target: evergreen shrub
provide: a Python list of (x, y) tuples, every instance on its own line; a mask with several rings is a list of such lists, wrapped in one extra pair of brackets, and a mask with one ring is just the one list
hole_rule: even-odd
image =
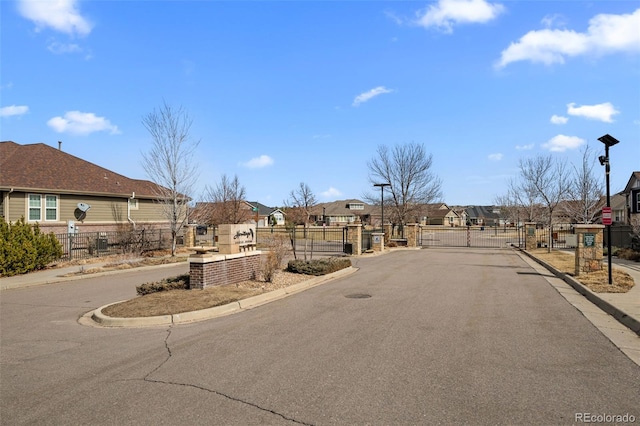
[(339, 257), (332, 257), (328, 258), (316, 259), (306, 261), (304, 260), (292, 260), (288, 262), (287, 271), (295, 273), (318, 276), (328, 274), (351, 266), (351, 261), (349, 258)]
[(46, 234), (41, 232), (38, 224), (27, 224), (22, 218), (14, 223), (0, 222), (0, 276), (11, 276), (26, 273), (44, 268), (50, 263), (60, 258), (63, 253), (61, 244), (52, 233)]

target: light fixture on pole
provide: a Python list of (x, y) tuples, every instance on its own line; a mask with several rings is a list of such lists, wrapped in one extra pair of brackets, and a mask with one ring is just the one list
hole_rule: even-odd
[(376, 187), (380, 187), (381, 191), (381, 222), (382, 232), (384, 232), (384, 187), (389, 186), (390, 188), (391, 184), (389, 183), (377, 183), (372, 186)]
[[(620, 142), (618, 140), (608, 134), (607, 134), (597, 139), (605, 145), (605, 155), (599, 157), (600, 164), (605, 166), (606, 184), (606, 206), (609, 211), (611, 206), (610, 201), (610, 169), (609, 148)], [(611, 226), (611, 222), (606, 223), (607, 231), (607, 247), (608, 269), (608, 284), (612, 286), (612, 257)]]

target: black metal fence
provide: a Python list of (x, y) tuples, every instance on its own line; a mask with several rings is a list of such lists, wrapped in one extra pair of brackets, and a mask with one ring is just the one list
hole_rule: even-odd
[[(54, 234), (62, 246), (63, 252), (63, 260), (76, 260), (115, 254), (134, 253), (141, 253), (146, 251), (170, 249), (171, 245), (171, 234), (169, 230), (164, 229), (145, 229), (147, 230), (125, 231), (91, 232), (64, 234)], [(182, 238), (178, 238), (178, 243), (182, 244)]]
[(257, 228), (257, 249), (266, 249), (269, 236), (276, 235), (282, 235), (289, 239), (297, 253), (330, 253), (335, 254), (344, 253), (345, 247), (345, 231), (343, 227), (337, 227), (328, 226), (324, 227), (309, 227), (305, 228), (301, 227), (291, 228)]

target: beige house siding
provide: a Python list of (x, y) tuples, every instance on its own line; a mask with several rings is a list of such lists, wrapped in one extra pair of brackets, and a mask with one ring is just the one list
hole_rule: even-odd
[[(7, 192), (3, 194), (3, 205), (5, 220), (9, 222), (15, 222), (23, 217), (28, 221), (29, 214), (28, 199), (28, 194), (37, 194), (42, 196), (49, 195), (57, 195), (57, 220), (46, 220), (43, 210), (41, 220), (37, 222), (43, 231), (48, 232), (61, 233), (66, 232), (68, 221), (74, 221), (80, 232), (89, 232), (95, 230), (103, 230), (107, 231), (116, 230), (118, 226), (129, 223), (127, 208), (128, 204), (128, 197), (106, 196), (108, 197), (70, 194), (58, 194), (50, 192), (21, 192), (15, 191), (11, 193)], [(162, 208), (152, 199), (138, 199), (138, 208), (130, 210), (130, 219), (138, 225), (152, 225), (156, 227), (166, 227), (168, 221), (162, 216)], [(78, 203), (84, 203), (90, 206), (85, 219), (80, 221), (75, 218), (75, 213)]]
[[(131, 209), (131, 218), (136, 222), (168, 222), (166, 218), (163, 214), (163, 206), (154, 200), (148, 199), (138, 199), (138, 205), (137, 209)], [(124, 206), (126, 213), (126, 203)]]

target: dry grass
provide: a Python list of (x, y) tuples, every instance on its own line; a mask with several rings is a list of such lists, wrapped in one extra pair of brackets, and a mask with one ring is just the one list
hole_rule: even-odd
[(554, 250), (549, 253), (546, 249), (542, 250), (535, 250), (530, 252), (533, 256), (544, 261), (552, 266), (559, 271), (571, 276), (594, 292), (599, 293), (627, 293), (635, 284), (633, 278), (628, 274), (614, 267), (612, 271), (612, 285), (608, 285), (608, 270), (607, 265), (603, 265), (603, 270), (579, 275), (575, 278), (575, 257), (573, 253)]
[[(65, 277), (80, 275), (92, 274), (109, 271), (118, 270), (123, 270), (145, 266), (154, 266), (166, 264), (178, 263), (187, 261), (187, 257), (182, 256), (170, 257), (146, 257), (142, 258), (125, 255), (118, 255), (116, 256), (110, 256), (102, 258), (97, 258), (99, 262), (107, 262), (104, 266), (98, 267), (88, 267), (92, 264), (90, 262), (82, 263), (76, 263), (79, 267), (78, 271), (62, 275)], [(71, 266), (75, 265), (70, 263), (64, 266)]]
[(274, 276), (272, 282), (259, 281), (255, 280), (207, 288), (203, 290), (173, 290), (153, 293), (137, 297), (128, 301), (109, 306), (102, 311), (105, 315), (122, 318), (145, 317), (175, 314), (200, 310), (222, 305), (244, 299), (255, 295), (285, 287), (313, 278), (312, 276), (279, 271)]

